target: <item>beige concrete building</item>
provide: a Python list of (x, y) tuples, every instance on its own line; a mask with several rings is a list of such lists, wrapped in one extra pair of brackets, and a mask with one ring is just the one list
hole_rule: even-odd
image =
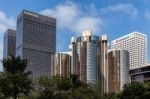
[(57, 53), (51, 56), (53, 57), (50, 59), (52, 59), (51, 64), (51, 76), (58, 76), (62, 77), (69, 78), (71, 73), (71, 56), (70, 52), (61, 52)]
[(134, 69), (135, 68), (140, 67), (148, 63), (147, 44), (147, 35), (139, 32), (133, 32), (129, 34), (116, 39), (111, 42), (111, 48), (113, 49), (117, 49), (128, 50), (129, 52), (130, 60), (129, 58), (130, 64), (130, 69)]
[(128, 83), (129, 83), (129, 52), (125, 50), (110, 50), (108, 54), (108, 90), (109, 92), (113, 92), (117, 93), (121, 91), (122, 90), (124, 85)]

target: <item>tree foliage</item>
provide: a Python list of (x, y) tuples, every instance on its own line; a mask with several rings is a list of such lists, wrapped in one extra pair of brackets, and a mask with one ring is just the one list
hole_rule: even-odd
[(10, 97), (12, 97), (15, 99), (18, 97), (20, 97), (18, 99), (146, 99), (150, 99), (150, 83), (143, 83), (133, 82), (129, 84), (126, 84), (121, 92), (116, 94), (117, 93), (107, 93), (103, 95), (101, 93), (98, 88), (96, 86), (84, 83), (79, 80), (79, 75), (74, 75), (76, 74), (71, 75), (70, 78), (66, 78), (58, 76), (52, 77), (51, 78), (47, 77), (42, 77), (38, 80), (39, 86), (38, 84), (39, 89), (30, 93), (30, 92), (32, 88), (32, 82), (29, 77), (29, 76), (31, 73), (32, 72), (28, 71), (25, 70), (27, 66), (27, 60), (23, 60), (19, 58), (21, 57), (16, 57), (16, 58), (12, 56), (7, 59), (5, 59), (2, 61), (4, 68), (4, 72), (0, 73), (0, 99), (6, 99)]
[(118, 93), (108, 93), (103, 95), (103, 99), (120, 99), (120, 94)]
[(39, 83), (41, 87), (40, 90), (40, 97), (39, 99), (68, 99), (100, 99), (100, 93), (98, 93), (98, 91), (86, 84), (80, 81), (78, 77), (80, 76), (77, 75), (71, 75), (71, 77), (69, 78), (65, 78), (57, 76), (52, 78), (44, 77), (40, 78)]
[(145, 90), (145, 89), (142, 83), (134, 82), (131, 83), (126, 85), (125, 85), (123, 90), (121, 94), (121, 99), (140, 99), (144, 96)]
[(16, 57), (12, 56), (2, 61), (4, 69), (4, 72), (1, 73), (0, 78), (0, 91), (3, 95), (4, 98), (11, 97), (13, 97), (15, 99), (20, 95), (18, 94), (22, 94), (27, 95), (30, 91), (30, 90), (32, 87), (31, 82), (32, 84), (32, 82), (28, 76), (32, 73), (29, 71), (26, 72), (25, 70), (27, 66), (27, 60), (22, 59), (24, 60), (22, 60), (20, 57)]

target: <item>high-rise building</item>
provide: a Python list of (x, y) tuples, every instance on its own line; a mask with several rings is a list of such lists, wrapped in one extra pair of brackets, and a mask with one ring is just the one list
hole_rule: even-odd
[(99, 40), (98, 44), (99, 50), (98, 48), (97, 60), (98, 66), (97, 67), (97, 71), (98, 69), (97, 73), (98, 77), (97, 75), (98, 83), (102, 93), (104, 93), (108, 92), (108, 57), (107, 59), (108, 55), (108, 42), (107, 35), (102, 35)]
[(130, 69), (133, 69), (137, 67), (138, 66), (140, 67), (144, 65), (145, 63), (146, 65), (148, 60), (147, 55), (147, 36), (148, 35), (144, 34), (138, 32), (134, 32), (130, 34), (129, 34), (114, 40), (111, 42), (112, 48), (113, 49), (122, 49), (127, 50), (129, 51), (130, 61)]
[(72, 52), (71, 62), (71, 73), (73, 74), (80, 75), (80, 66), (79, 61), (79, 57), (78, 53), (79, 55), (77, 48), (78, 43), (77, 42), (77, 38), (76, 37), (72, 37), (71, 40), (71, 46), (70, 44), (71, 48), (71, 54)]
[(3, 54), (3, 58), (8, 58), (8, 56), (15, 56), (16, 48), (16, 30), (10, 29), (8, 29), (4, 34), (4, 41)]
[(72, 40), (72, 66), (71, 70), (73, 74), (77, 74), (80, 75), (80, 80), (87, 83), (99, 85), (101, 91), (106, 92), (107, 92), (108, 84), (107, 79), (108, 81), (108, 74), (107, 57), (107, 48), (108, 50), (107, 36), (105, 35), (103, 35), (100, 37), (94, 35), (93, 36), (91, 31), (84, 31), (81, 37), (73, 37)]
[(41, 76), (50, 76), (51, 72), (51, 55), (55, 53), (56, 49), (56, 19), (45, 16), (32, 12), (25, 10), (23, 10), (17, 18), (17, 23), (16, 42), (16, 56), (19, 56), (24, 59), (27, 59), (28, 63), (27, 64), (27, 71), (32, 71), (32, 76), (31, 74), (32, 79), (37, 78)]
[(121, 50), (117, 49), (119, 50), (110, 50), (108, 53), (108, 92), (113, 92), (117, 93), (121, 91), (122, 90), (124, 85), (128, 83), (129, 83), (129, 52), (125, 50)]
[(69, 78), (71, 73), (71, 57), (70, 52), (60, 52), (58, 53), (57, 53), (53, 55), (52, 54), (52, 58), (51, 61), (52, 59), (51, 64), (51, 75), (53, 76), (57, 76)]
[(84, 82), (92, 84), (96, 84), (97, 80), (96, 81), (97, 65), (97, 42), (99, 39), (99, 37), (97, 36), (92, 35), (92, 32), (90, 31), (84, 31), (82, 34), (82, 36), (77, 38), (75, 37), (72, 38), (72, 68), (73, 74), (78, 74), (80, 76), (80, 80)]

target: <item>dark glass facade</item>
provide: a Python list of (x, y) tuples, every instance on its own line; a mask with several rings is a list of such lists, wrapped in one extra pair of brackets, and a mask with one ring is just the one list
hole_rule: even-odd
[(32, 71), (32, 73), (31, 77), (33, 78), (37, 78), (41, 76), (50, 76), (51, 72), (50, 73), (51, 61), (51, 55), (55, 53), (56, 49), (56, 19), (55, 19), (35, 13), (29, 11), (23, 10), (20, 14), (17, 19), (17, 23), (16, 42), (16, 56), (21, 56), (21, 58), (26, 59), (27, 59), (28, 62), (27, 71)]
[(16, 46), (16, 31), (17, 30), (9, 29), (4, 33), (4, 45), (3, 49), (4, 47), (3, 52), (3, 58), (8, 58), (6, 57), (13, 55), (11, 56), (15, 56), (15, 54), (16, 50), (15, 52)]

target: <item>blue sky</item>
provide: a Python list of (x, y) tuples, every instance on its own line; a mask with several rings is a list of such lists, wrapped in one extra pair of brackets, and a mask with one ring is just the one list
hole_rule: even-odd
[[(24, 9), (33, 11), (42, 14), (49, 16), (54, 17), (57, 19), (57, 51), (68, 51), (68, 47), (70, 43), (70, 40), (72, 36), (79, 36), (83, 30), (90, 29), (92, 30), (95, 35), (107, 34), (110, 42), (111, 41), (119, 37), (125, 35), (134, 31), (138, 31), (144, 33), (148, 35), (148, 52), (150, 48), (149, 44), (150, 42), (150, 36), (149, 38), (150, 32), (150, 1), (148, 0), (0, 0), (0, 58), (2, 58), (3, 48), (3, 35), (4, 31), (8, 28), (16, 28), (16, 19), (18, 14)], [(0, 65), (0, 70), (2, 70), (2, 68)], [(150, 55), (149, 51), (148, 54)]]

